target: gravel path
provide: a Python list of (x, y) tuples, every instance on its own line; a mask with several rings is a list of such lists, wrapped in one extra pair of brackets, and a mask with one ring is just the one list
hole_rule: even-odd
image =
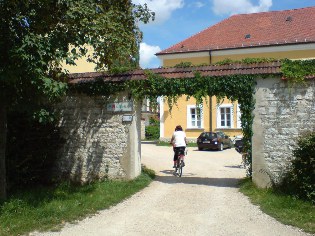
[(239, 166), (241, 159), (240, 155), (232, 149), (220, 152), (214, 151), (199, 151), (190, 147), (182, 179), (172, 175), (172, 147), (160, 147), (150, 144), (142, 144), (142, 163), (156, 171), (157, 176), (155, 181), (148, 187), (119, 204), (94, 216), (81, 221), (76, 224), (68, 224), (59, 232), (35, 233), (31, 235), (60, 235), (64, 236), (95, 235), (106, 235), (110, 236), (131, 235), (209, 235), (217, 236), (221, 235), (246, 236), (288, 236), (311, 235), (302, 232), (298, 229), (284, 225), (260, 211), (258, 207), (251, 204), (245, 196), (238, 192), (236, 185), (240, 178), (245, 177), (245, 170)]

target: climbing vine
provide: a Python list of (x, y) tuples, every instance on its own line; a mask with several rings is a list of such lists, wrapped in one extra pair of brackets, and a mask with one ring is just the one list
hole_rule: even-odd
[[(145, 72), (147, 80), (139, 80), (127, 81), (119, 83), (108, 82), (104, 82), (100, 78), (92, 83), (83, 83), (75, 85), (73, 89), (92, 95), (110, 96), (126, 90), (131, 94), (134, 99), (142, 101), (144, 98), (148, 98), (151, 102), (157, 101), (157, 97), (164, 96), (170, 108), (176, 103), (178, 98), (182, 95), (195, 98), (197, 104), (201, 104), (204, 98), (211, 96), (216, 96), (220, 101), (225, 97), (232, 101), (238, 101), (242, 115), (241, 120), (244, 139), (244, 149), (248, 154), (246, 162), (247, 166), (248, 175), (251, 175), (252, 170), (251, 138), (253, 134), (252, 127), (254, 117), (253, 112), (255, 105), (254, 97), (255, 89), (255, 78), (260, 77), (268, 77), (268, 75), (232, 75), (216, 77), (214, 76), (202, 76), (199, 72), (196, 66), (195, 78), (168, 79), (153, 73), (149, 70)], [(283, 60), (281, 66), (283, 76), (297, 83), (303, 79), (308, 75), (315, 75), (315, 60), (305, 61), (297, 61)], [(273, 59), (248, 59), (238, 62), (247, 64), (251, 63), (268, 62), (273, 61)], [(233, 63), (229, 60), (221, 62), (221, 65), (227, 63)], [(189, 63), (181, 66), (190, 66)]]
[(288, 79), (291, 85), (304, 83), (307, 76), (314, 76), (315, 74), (315, 60), (299, 60), (293, 61), (288, 59), (284, 59), (283, 61), (282, 59), (281, 69), (284, 78)]

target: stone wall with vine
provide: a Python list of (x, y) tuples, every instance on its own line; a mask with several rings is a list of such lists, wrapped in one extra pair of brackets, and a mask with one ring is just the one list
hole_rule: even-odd
[[(247, 157), (248, 175), (251, 176), (252, 172), (252, 151), (251, 140), (253, 135), (252, 126), (254, 120), (253, 111), (255, 107), (254, 93), (255, 94), (256, 79), (275, 77), (275, 75), (264, 74), (246, 75), (248, 74), (221, 76), (202, 76), (198, 71), (198, 67), (193, 67), (195, 74), (195, 78), (183, 78), (171, 79), (162, 77), (149, 71), (146, 72), (146, 79), (142, 80), (136, 80), (120, 82), (105, 82), (100, 79), (87, 83), (76, 84), (72, 89), (83, 92), (89, 95), (96, 95), (109, 96), (123, 91), (127, 91), (135, 100), (142, 101), (145, 97), (155, 102), (160, 95), (165, 97), (171, 109), (181, 95), (187, 95), (196, 98), (197, 103), (201, 103), (202, 99), (211, 96), (216, 96), (219, 100), (225, 97), (233, 101), (237, 100), (240, 105), (240, 110), (242, 114), (241, 119), (245, 145), (244, 150), (248, 153)], [(282, 76), (288, 80), (289, 88), (295, 85), (304, 83), (304, 78), (310, 75), (315, 75), (315, 60), (301, 61), (293, 61), (285, 59), (281, 61)], [(253, 59), (248, 58), (241, 61), (224, 61), (219, 64), (243, 63), (247, 64), (273, 61), (274, 59), (255, 58)], [(183, 66), (191, 66), (189, 65), (180, 65)]]
[(262, 187), (269, 186), (273, 183), (280, 181), (286, 171), (289, 164), (293, 157), (293, 150), (296, 146), (298, 138), (311, 131), (315, 131), (315, 80), (311, 79), (307, 80), (300, 84), (296, 84), (292, 87), (288, 81), (272, 78), (266, 79), (257, 79), (255, 98), (256, 102), (254, 112), (253, 136), (252, 140), (253, 150), (253, 178), (257, 185)]
[(131, 122), (122, 120), (124, 115), (133, 115), (133, 121), (140, 120), (141, 113), (140, 109), (136, 111), (114, 111), (108, 110), (107, 105), (115, 103), (130, 102), (127, 94), (117, 94), (117, 96), (108, 97), (100, 96), (88, 96), (83, 93), (69, 93), (60, 103), (55, 106), (56, 114), (59, 114), (59, 125), (60, 135), (65, 141), (58, 152), (58, 158), (54, 170), (54, 176), (58, 179), (66, 179), (78, 183), (85, 183), (101, 179), (107, 179), (128, 178), (130, 174), (130, 159), (134, 157), (129, 154), (133, 144), (130, 140), (130, 135), (132, 135)]

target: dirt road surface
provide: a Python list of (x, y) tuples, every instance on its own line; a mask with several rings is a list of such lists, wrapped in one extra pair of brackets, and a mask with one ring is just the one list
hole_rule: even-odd
[(182, 178), (175, 177), (172, 173), (172, 157), (173, 153), (171, 147), (158, 147), (152, 144), (142, 144), (142, 163), (156, 171), (157, 176), (154, 182), (148, 187), (119, 204), (74, 224), (68, 224), (59, 232), (35, 233), (31, 235), (51, 235), (74, 236), (84, 235), (129, 236), (147, 235), (153, 236), (165, 235), (224, 236), (228, 235), (239, 236), (295, 236), (310, 235), (290, 226), (283, 225), (271, 217), (261, 212), (258, 206), (252, 205), (246, 197), (238, 191), (237, 182), (245, 176), (245, 169), (240, 167), (241, 157), (235, 150), (231, 149), (221, 151), (199, 151), (195, 148), (189, 148)]

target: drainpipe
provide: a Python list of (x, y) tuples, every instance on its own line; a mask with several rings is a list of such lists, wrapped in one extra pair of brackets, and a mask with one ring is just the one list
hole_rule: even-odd
[(212, 123), (212, 114), (213, 116), (212, 107), (212, 96), (209, 96), (209, 101), (210, 99), (209, 104), (210, 108), (209, 106), (210, 112), (209, 114), (210, 118), (210, 132), (214, 131), (213, 130)]
[[(213, 116), (212, 111), (212, 96), (209, 96), (209, 107), (210, 105), (209, 109), (210, 109), (209, 113), (210, 119), (210, 132), (214, 131), (213, 130), (212, 123), (212, 114)], [(211, 50), (209, 50), (209, 63), (211, 66), (212, 61)]]

